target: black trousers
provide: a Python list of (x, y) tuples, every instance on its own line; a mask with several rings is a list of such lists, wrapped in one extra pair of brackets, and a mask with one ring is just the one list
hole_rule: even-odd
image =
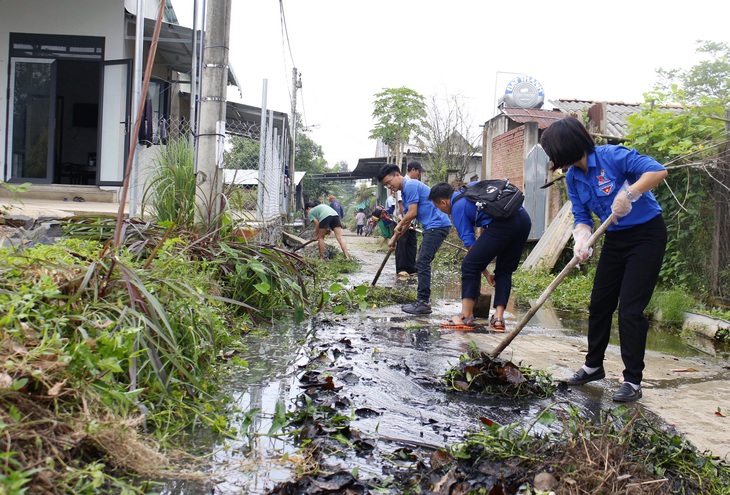
[(416, 231), (412, 229), (408, 229), (398, 240), (396, 244), (395, 256), (396, 274), (404, 271), (409, 274), (413, 274), (417, 272), (416, 264), (417, 250), (417, 235)]
[(624, 366), (623, 377), (625, 381), (640, 385), (643, 375), (645, 350), (649, 323), (644, 311), (651, 299), (663, 261), (667, 239), (667, 232), (663, 216), (659, 215), (648, 222), (626, 230), (607, 232), (604, 241), (594, 280), (589, 310), (588, 351), (585, 364), (590, 367), (602, 366), (609, 341), (613, 314), (618, 306), (618, 325), (621, 355)]
[(520, 209), (518, 213), (507, 219), (493, 220), (483, 231), (464, 258), (461, 265), (462, 287), (461, 293), (462, 299), (466, 298), (476, 300), (480, 292), (482, 273), (496, 257), (494, 274), (495, 278), (495, 285), (493, 301), (493, 307), (506, 306), (509, 300), (512, 284), (512, 274), (518, 267), (523, 250), (531, 229), (531, 220), (526, 210)]

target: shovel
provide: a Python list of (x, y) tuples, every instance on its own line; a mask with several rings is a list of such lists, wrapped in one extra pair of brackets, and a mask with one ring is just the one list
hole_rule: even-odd
[(311, 239), (298, 246), (293, 248), (291, 251), (291, 252), (295, 252), (314, 242), (318, 240), (318, 238), (313, 238), (315, 239)]
[[(388, 260), (393, 250), (389, 249), (384, 258), (370, 286), (375, 286), (376, 283), (380, 276), (382, 271)], [(404, 232), (399, 232), (395, 236), (394, 244), (400, 238), (403, 233)]]
[[(579, 264), (578, 258), (574, 256), (571, 260), (546, 289), (526, 314), (521, 319), (516, 326), (494, 349), (489, 355), (490, 358), (494, 359), (504, 350), (521, 331), (538, 310), (545, 302), (556, 288), (573, 268)], [(587, 242), (587, 247), (592, 247), (598, 239), (614, 221), (613, 215), (610, 215), (592, 235)]]
[(293, 234), (283, 232), (284, 242), (288, 247), (292, 248), (290, 252), (295, 252), (300, 249), (317, 240), (317, 238), (306, 240)]

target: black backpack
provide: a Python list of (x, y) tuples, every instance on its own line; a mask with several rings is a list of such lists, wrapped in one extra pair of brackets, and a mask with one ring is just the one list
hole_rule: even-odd
[(482, 212), (495, 219), (504, 219), (513, 216), (520, 208), (524, 200), (524, 194), (506, 178), (505, 180), (483, 180), (470, 186), (466, 185), (461, 187), (461, 194), (453, 199), (453, 203), (462, 198), (466, 198), (475, 204), (478, 211)]

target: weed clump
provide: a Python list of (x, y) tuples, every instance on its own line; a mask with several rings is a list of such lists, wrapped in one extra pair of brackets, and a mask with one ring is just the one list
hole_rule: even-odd
[(498, 395), (502, 395), (514, 398), (529, 396), (544, 398), (552, 396), (557, 388), (550, 375), (543, 371), (517, 365), (509, 361), (491, 357), (485, 353), (478, 351), (473, 341), (468, 351), (460, 356), (460, 363), (446, 372), (445, 379), (448, 385), (455, 390)]

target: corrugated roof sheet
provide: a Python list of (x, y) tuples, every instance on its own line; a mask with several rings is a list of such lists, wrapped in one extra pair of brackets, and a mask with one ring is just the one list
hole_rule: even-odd
[(547, 110), (509, 107), (501, 108), (502, 113), (517, 123), (538, 122), (538, 128), (542, 130), (546, 128), (555, 121), (564, 118), (565, 116), (564, 112)]
[[(640, 105), (635, 103), (613, 102), (605, 102), (606, 113), (605, 120), (605, 128), (601, 130), (601, 134), (619, 139), (623, 139), (627, 134), (627, 123), (626, 118), (640, 110)], [(554, 106), (566, 114), (585, 114), (595, 105), (603, 102), (583, 100), (559, 99), (548, 101)]]

